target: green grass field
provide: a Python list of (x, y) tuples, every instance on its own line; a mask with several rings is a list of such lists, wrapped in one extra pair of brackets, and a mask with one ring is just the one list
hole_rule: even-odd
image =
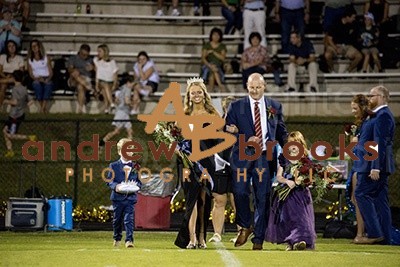
[(354, 245), (347, 239), (339, 239), (335, 240), (318, 237), (315, 251), (285, 251), (285, 246), (264, 243), (264, 251), (252, 251), (250, 242), (239, 248), (235, 248), (228, 240), (233, 237), (235, 233), (228, 233), (222, 237), (224, 241), (218, 245), (209, 242), (207, 250), (185, 250), (175, 247), (173, 243), (177, 232), (135, 232), (135, 248), (127, 249), (122, 246), (117, 249), (112, 247), (112, 231), (104, 232), (0, 232), (0, 266), (381, 266), (400, 266), (400, 247), (373, 245)]

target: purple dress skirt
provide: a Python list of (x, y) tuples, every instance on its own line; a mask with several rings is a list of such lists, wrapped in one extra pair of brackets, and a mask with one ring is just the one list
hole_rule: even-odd
[(287, 243), (292, 246), (294, 244), (305, 240), (307, 249), (314, 249), (316, 237), (315, 226), (315, 221), (312, 198), (309, 188), (296, 187), (292, 190), (284, 201), (279, 201), (277, 194), (274, 194), (271, 207), (268, 224), (265, 236), (266, 241), (279, 244), (283, 243)]

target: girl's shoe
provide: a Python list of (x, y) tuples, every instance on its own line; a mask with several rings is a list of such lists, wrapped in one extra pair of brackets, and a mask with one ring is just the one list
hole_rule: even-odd
[(305, 241), (301, 241), (299, 242), (294, 244), (293, 246), (293, 250), (305, 250), (306, 248), (306, 243)]

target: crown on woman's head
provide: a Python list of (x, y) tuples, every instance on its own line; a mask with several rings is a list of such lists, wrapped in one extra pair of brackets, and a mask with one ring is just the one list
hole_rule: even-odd
[(191, 85), (193, 83), (204, 83), (204, 80), (202, 78), (198, 77), (194, 77), (187, 80), (187, 85)]

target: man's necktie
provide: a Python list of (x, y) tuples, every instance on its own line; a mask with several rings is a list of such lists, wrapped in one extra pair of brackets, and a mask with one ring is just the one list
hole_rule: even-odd
[(255, 102), (254, 109), (254, 120), (255, 130), (256, 138), (257, 136), (260, 140), (260, 144), (264, 143), (263, 142), (262, 130), (261, 123), (260, 113), (259, 102)]

